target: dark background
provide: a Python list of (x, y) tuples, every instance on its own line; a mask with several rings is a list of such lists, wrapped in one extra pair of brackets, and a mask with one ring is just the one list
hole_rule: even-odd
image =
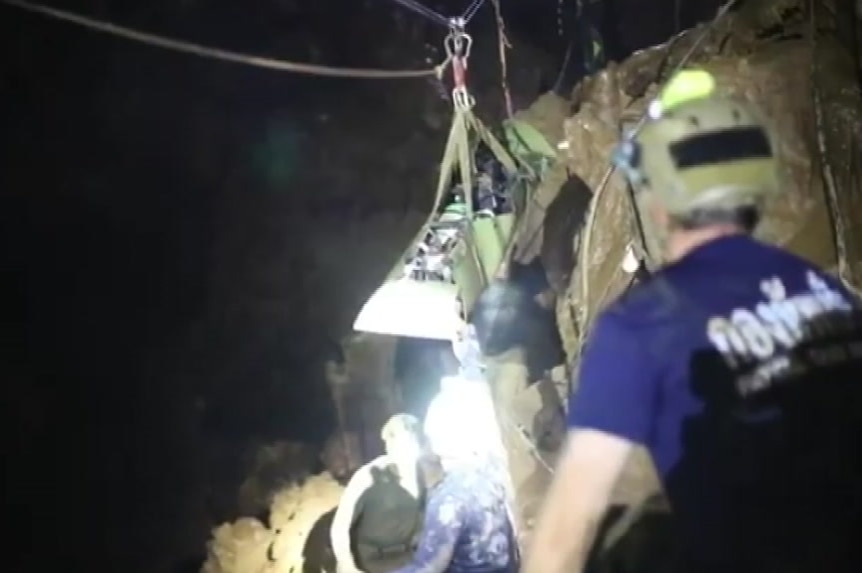
[[(213, 518), (209, 496), (212, 481), (239, 479), (241, 453), (252, 445), (285, 438), (318, 444), (332, 431), (333, 417), (319, 365), (334, 341), (346, 334), (359, 304), (389, 265), (429, 203), (450, 107), (429, 80), (344, 80), (286, 74), (197, 58), (129, 42), (0, 4), (0, 169), (2, 256), (4, 502), (16, 551), (3, 562), (7, 571), (80, 570), (168, 571), (200, 558)], [(387, 0), (341, 0), (242, 2), (235, 0), (56, 0), (55, 6), (166, 35), (235, 50), (335, 66), (417, 70), (439, 62), (443, 30)], [(509, 33), (516, 46), (510, 70), (515, 100), (523, 106), (554, 82), (570, 33), (557, 34), (557, 0), (502, 0)], [(609, 3), (606, 30), (611, 57), (665, 40), (675, 31), (673, 1), (626, 0)], [(492, 11), (488, 1), (471, 29), (477, 40), (471, 72), (481, 115), (491, 122), (502, 115)], [(682, 2), (681, 24), (710, 17), (717, 2)], [(428, 3), (445, 14), (458, 13), (467, 2)]]

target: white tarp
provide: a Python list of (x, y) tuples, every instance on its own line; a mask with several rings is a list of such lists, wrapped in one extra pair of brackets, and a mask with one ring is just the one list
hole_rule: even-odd
[(386, 282), (370, 297), (361, 310), (354, 323), (354, 327), (356, 331), (396, 336), (445, 340), (452, 340), (461, 326), (461, 322), (458, 312), (458, 290), (456, 285), (440, 281), (428, 280), (422, 281), (406, 278)]

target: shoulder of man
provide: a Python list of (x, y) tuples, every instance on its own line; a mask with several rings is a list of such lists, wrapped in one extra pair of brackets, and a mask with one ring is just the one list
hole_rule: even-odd
[(348, 489), (364, 489), (370, 486), (374, 480), (374, 475), (377, 471), (384, 470), (392, 464), (392, 460), (385, 455), (381, 455), (358, 468), (351, 477), (348, 485)]
[(628, 287), (600, 312), (597, 318), (604, 317), (615, 322), (627, 324), (634, 326), (654, 319), (667, 312), (676, 298), (675, 293), (677, 292), (672, 285), (672, 278), (663, 269), (656, 273)]
[(608, 361), (607, 352), (624, 354), (634, 352), (641, 356), (649, 356), (654, 359), (665, 354), (656, 352), (654, 345), (664, 346), (668, 340), (681, 336), (685, 329), (679, 329), (680, 321), (691, 321), (694, 316), (691, 312), (691, 303), (687, 301), (684, 289), (676, 283), (672, 275), (660, 271), (630, 287), (599, 312), (590, 326), (585, 348), (595, 345), (602, 348), (601, 354)]

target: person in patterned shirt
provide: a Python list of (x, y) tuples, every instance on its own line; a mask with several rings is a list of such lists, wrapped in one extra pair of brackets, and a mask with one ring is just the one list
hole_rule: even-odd
[[(424, 428), (434, 458), (423, 460), (427, 500), (423, 528), (413, 560), (395, 573), (515, 573), (519, 567), (517, 540), (513, 523), (505, 459), (479, 431), (484, 424), (480, 399), (488, 392), (485, 381), (457, 377), (443, 380), (441, 392), (430, 405), (426, 416)], [(490, 404), (490, 395), (486, 395), (486, 406)], [(439, 479), (426, 479), (436, 473)]]

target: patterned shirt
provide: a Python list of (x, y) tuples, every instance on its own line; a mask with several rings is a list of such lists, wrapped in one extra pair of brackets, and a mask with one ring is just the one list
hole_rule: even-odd
[(443, 480), (429, 492), (424, 524), (419, 546), (412, 562), (395, 573), (513, 573), (518, 570), (517, 547), (507, 505), (506, 476), (501, 473), (502, 465), (469, 463), (449, 470)]

